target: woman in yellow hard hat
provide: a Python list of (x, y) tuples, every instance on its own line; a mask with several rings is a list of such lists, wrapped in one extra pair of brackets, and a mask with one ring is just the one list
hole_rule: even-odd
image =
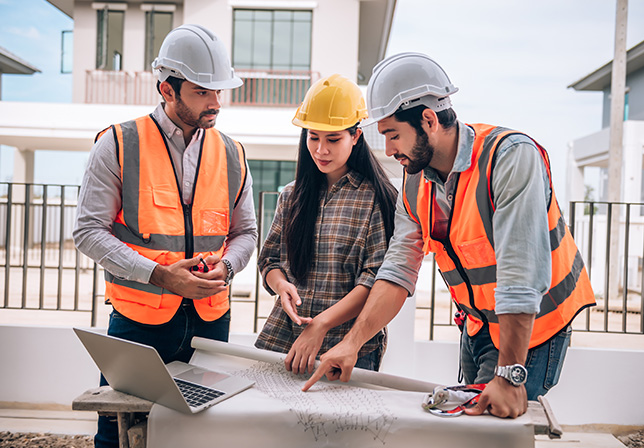
[[(286, 368), (296, 373), (312, 372), (316, 358), (340, 341), (349, 330), (364, 304), (388, 246), (388, 242), (393, 232), (396, 192), (365, 140), (359, 123), (368, 116), (364, 98), (356, 83), (338, 74), (316, 81), (309, 89), (293, 120), (296, 126), (302, 127), (295, 181), (287, 185), (280, 194), (274, 220), (258, 259), (258, 264), (266, 289), (279, 297), (255, 343), (256, 347), (286, 353)], [(357, 367), (378, 370), (386, 344), (386, 331), (382, 330), (363, 346), (358, 356)]]

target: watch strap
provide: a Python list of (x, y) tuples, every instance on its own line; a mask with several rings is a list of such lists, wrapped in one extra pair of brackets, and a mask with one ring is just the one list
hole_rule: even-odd
[(225, 279), (226, 286), (227, 285), (229, 285), (235, 273), (234, 272), (232, 265), (229, 260), (225, 259), (221, 259), (221, 262), (226, 266), (227, 270), (227, 275)]

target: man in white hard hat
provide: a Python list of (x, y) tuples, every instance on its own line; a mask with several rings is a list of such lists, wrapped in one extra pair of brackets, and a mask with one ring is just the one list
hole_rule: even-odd
[[(230, 321), (228, 286), (234, 274), (245, 267), (256, 245), (257, 233), (252, 192), (252, 182), (242, 146), (214, 128), (221, 105), (221, 91), (243, 85), (232, 69), (224, 46), (215, 34), (200, 25), (183, 25), (171, 31), (166, 37), (152, 66), (158, 73), (157, 89), (164, 99), (150, 115), (113, 126), (100, 133), (92, 149), (80, 193), (74, 239), (78, 249), (104, 267), (106, 279), (105, 298), (113, 306), (107, 334), (155, 347), (165, 363), (176, 360), (188, 362), (193, 352), (190, 343), (193, 335), (227, 341)], [(95, 447), (118, 447), (118, 432), (116, 422), (100, 416)]]
[(377, 122), (379, 132), (386, 137), (386, 154), (396, 158), (405, 167), (403, 189), (398, 198), (394, 236), (364, 308), (351, 330), (341, 342), (321, 357), (321, 364), (302, 390), (307, 390), (323, 376), (348, 382), (359, 348), (395, 316), (407, 296), (413, 295), (423, 257), (432, 252), (459, 310), (458, 316), (462, 329), (460, 365), (466, 384), (488, 383), (477, 404), (465, 412), (475, 415), (488, 411), (495, 416), (515, 418), (527, 411), (527, 401), (543, 395), (557, 383), (571, 334), (571, 322), (583, 308), (594, 305), (594, 297), (582, 259), (559, 210), (552, 186), (548, 156), (539, 143), (524, 134), (492, 125), (468, 125), (457, 120), (449, 97), (457, 91), (440, 65), (422, 53), (403, 53), (389, 57), (376, 66), (368, 86), (367, 97), (370, 120)]

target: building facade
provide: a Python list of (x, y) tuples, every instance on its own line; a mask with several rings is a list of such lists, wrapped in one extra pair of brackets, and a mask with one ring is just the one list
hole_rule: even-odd
[[(149, 113), (160, 99), (151, 65), (166, 34), (179, 25), (189, 23), (201, 24), (214, 31), (225, 44), (236, 72), (244, 81), (244, 87), (225, 92), (223, 109), (216, 127), (244, 144), (254, 181), (257, 204), (261, 191), (276, 191), (294, 178), (297, 147), (300, 129), (291, 124), (291, 120), (308, 87), (319, 78), (338, 72), (361, 84), (367, 83), (374, 65), (384, 58), (396, 0), (159, 0), (152, 2), (136, 0), (101, 2), (81, 0), (48, 0), (51, 4), (73, 19), (72, 60), (65, 63), (72, 67), (72, 104), (44, 104), (38, 117), (30, 116), (27, 104), (0, 102), (0, 144), (15, 146), (14, 182), (33, 182), (34, 151), (49, 150), (90, 151), (95, 134), (109, 125)], [(393, 177), (399, 176), (399, 166), (385, 157), (383, 142), (370, 132), (377, 156), (388, 168)]]

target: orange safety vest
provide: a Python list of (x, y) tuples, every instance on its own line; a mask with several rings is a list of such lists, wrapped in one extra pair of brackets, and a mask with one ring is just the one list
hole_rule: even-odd
[[(470, 125), (475, 133), (471, 166), (459, 175), (448, 227), (448, 237), (440, 241), (432, 239), (431, 232), (436, 204), (433, 183), (428, 181), (421, 172), (404, 176), (403, 201), (408, 213), (422, 228), (425, 254), (432, 252), (453, 298), (467, 315), (467, 332), (473, 337), (487, 322), (494, 346), (499, 348), (499, 324), (495, 309), (496, 265), (493, 232), (493, 216), (495, 208), (491, 183), (496, 151), (505, 137), (519, 133), (503, 128), (481, 124)], [(582, 258), (561, 214), (550, 179), (551, 199), (548, 205), (548, 219), (552, 265), (552, 277), (549, 291), (542, 298), (539, 312), (536, 317), (530, 342), (530, 349), (548, 340), (571, 322), (582, 309), (595, 304), (593, 291)], [(535, 142), (546, 167), (550, 178), (550, 163), (545, 149)]]
[[(197, 256), (222, 255), (229, 230), (231, 214), (241, 193), (246, 174), (245, 155), (242, 146), (214, 128), (206, 129), (201, 144), (194, 187), (192, 204), (184, 204), (168, 146), (162, 131), (155, 119), (151, 115), (110, 127), (115, 139), (121, 171), (122, 187), (122, 207), (113, 224), (112, 234), (139, 254), (162, 265), (170, 265), (182, 259)], [(182, 302), (182, 297), (155, 285), (120, 279), (105, 270), (106, 284), (105, 296), (119, 313), (137, 322), (154, 325), (162, 324), (171, 320)], [(215, 321), (229, 310), (228, 289), (213, 296), (194, 301), (195, 310), (204, 321)]]

